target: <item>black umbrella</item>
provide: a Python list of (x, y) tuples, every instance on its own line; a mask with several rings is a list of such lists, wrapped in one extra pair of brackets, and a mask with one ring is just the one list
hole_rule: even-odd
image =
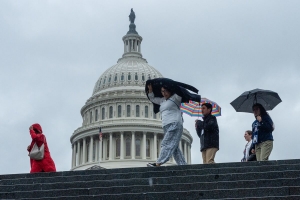
[(255, 89), (253, 90), (244, 92), (244, 93), (240, 95), (240, 96), (230, 103), (234, 108), (237, 112), (247, 112), (251, 113), (253, 112), (252, 108), (253, 104), (258, 103), (259, 103), (267, 110), (271, 110), (276, 106), (282, 101), (278, 94), (275, 92), (269, 90)]

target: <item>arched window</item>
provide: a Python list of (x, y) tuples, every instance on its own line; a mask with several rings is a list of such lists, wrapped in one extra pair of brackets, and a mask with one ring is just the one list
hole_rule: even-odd
[(132, 139), (128, 138), (126, 140), (126, 156), (131, 156), (131, 140)]
[(145, 81), (145, 77), (143, 73), (142, 76), (142, 81)]
[(138, 79), (138, 75), (139, 74), (135, 73), (135, 78), (136, 82)]
[(137, 157), (141, 156), (141, 140), (140, 139), (136, 139), (135, 143), (136, 151), (136, 155)]
[(105, 76), (103, 83), (104, 85), (106, 81), (106, 77)]
[(136, 117), (140, 117), (140, 106), (138, 105), (136, 105)]
[(130, 117), (131, 115), (131, 110), (130, 105), (127, 105), (127, 117)]
[(121, 77), (121, 81), (124, 81), (124, 73), (122, 73)]
[(113, 107), (111, 105), (109, 108), (109, 118), (113, 118)]
[(116, 157), (120, 157), (120, 138), (117, 138), (116, 141)]
[(145, 118), (148, 118), (148, 106), (145, 106)]
[(110, 84), (111, 80), (111, 76), (110, 74), (108, 81)]
[(95, 121), (98, 121), (98, 110), (96, 108), (95, 113)]
[(117, 74), (115, 74), (114, 82), (115, 81), (116, 83), (117, 79)]
[(118, 117), (121, 117), (121, 107), (122, 109), (121, 105), (118, 105)]
[(110, 154), (109, 149), (110, 149), (109, 146), (110, 142), (111, 141), (107, 140), (107, 150), (106, 148), (107, 152), (107, 156), (106, 154), (107, 160), (109, 157), (109, 152)]
[(146, 157), (150, 157), (150, 139), (147, 139), (146, 142)]
[(102, 111), (102, 120), (106, 119), (105, 118), (105, 108), (103, 106)]
[(131, 74), (129, 72), (128, 77), (129, 82), (131, 79)]
[(90, 123), (92, 123), (92, 112), (90, 112)]
[(157, 117), (155, 113), (153, 111), (153, 118), (156, 119)]

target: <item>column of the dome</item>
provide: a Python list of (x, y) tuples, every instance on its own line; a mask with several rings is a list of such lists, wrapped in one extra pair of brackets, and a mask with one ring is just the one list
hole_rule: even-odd
[(126, 53), (126, 40), (122, 41), (124, 42), (124, 53)]
[(146, 142), (146, 133), (148, 132), (143, 132), (143, 139), (142, 137), (143, 142), (142, 155), (142, 159), (146, 159), (146, 145), (147, 147)]
[(89, 152), (89, 158), (88, 162), (92, 162), (93, 156), (93, 136), (90, 136)]
[(137, 51), (137, 39), (135, 39), (134, 42), (135, 43), (134, 47), (134, 51), (138, 52)]
[(184, 156), (187, 162), (187, 144), (185, 140), (184, 142)]
[(154, 133), (153, 149), (153, 160), (157, 160), (157, 133)]
[(131, 158), (134, 159), (135, 159), (135, 133), (136, 132), (132, 131), (132, 137), (131, 152)]
[(99, 159), (98, 159), (100, 163), (102, 160), (102, 139), (103, 141), (102, 137), (100, 140), (99, 138), (99, 150), (98, 148), (99, 155), (98, 153)]
[(80, 140), (78, 140), (77, 143), (77, 160), (76, 158), (77, 163), (76, 166), (80, 165)]
[(106, 159), (107, 151), (106, 153), (107, 149), (107, 146), (106, 148), (107, 143), (107, 139), (103, 140), (103, 144), (102, 142), (103, 148), (103, 153), (102, 151), (103, 157), (103, 161), (107, 160)]
[(137, 52), (141, 53), (141, 40), (139, 43), (139, 51)]
[(124, 132), (120, 132), (120, 158), (121, 160), (124, 159)]
[(76, 163), (76, 145), (74, 142), (72, 146), (73, 147), (72, 150), (73, 150), (72, 153), (72, 168), (75, 167)]
[(112, 146), (113, 142), (112, 141), (113, 137), (112, 132), (108, 133), (110, 134), (109, 145), (109, 160), (113, 160), (113, 144)]
[(99, 145), (99, 141), (98, 143), (96, 139), (95, 141), (95, 146), (96, 144), (95, 149), (95, 161), (97, 162), (99, 157), (98, 155), (99, 149), (98, 151)]
[(81, 160), (83, 160), (82, 164), (86, 163), (86, 156), (87, 155), (86, 151), (87, 153), (86, 148), (86, 138), (83, 138), (83, 159)]

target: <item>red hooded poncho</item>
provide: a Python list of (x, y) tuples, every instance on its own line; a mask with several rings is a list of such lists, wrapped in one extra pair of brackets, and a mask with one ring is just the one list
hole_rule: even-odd
[[(42, 133), (42, 129), (40, 125), (38, 124), (33, 124), (32, 126), (34, 130), (30, 130), (30, 134), (32, 139), (32, 141), (28, 150), (30, 152), (35, 142), (40, 147), (44, 142), (44, 158), (41, 160), (36, 160), (30, 159), (31, 168), (30, 173), (41, 172), (56, 172), (56, 168), (54, 162), (51, 157), (50, 154), (46, 139), (45, 135)], [(39, 132), (39, 134), (36, 134), (36, 132)]]

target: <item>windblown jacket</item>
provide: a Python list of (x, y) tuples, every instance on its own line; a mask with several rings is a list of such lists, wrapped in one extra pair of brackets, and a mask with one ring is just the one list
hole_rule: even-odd
[[(197, 94), (193, 94), (188, 91), (189, 90), (193, 92), (198, 93), (198, 89), (190, 85), (172, 80), (173, 79), (163, 78), (156, 78), (154, 79), (146, 80), (145, 91), (149, 100), (151, 99), (148, 96), (148, 91), (149, 91), (147, 86), (151, 83), (153, 91), (155, 97), (164, 97), (161, 93), (161, 87), (166, 86), (173, 89), (171, 90), (179, 96), (182, 97), (181, 102), (189, 102), (190, 100), (198, 102), (202, 101), (201, 100), (201, 96)], [(160, 105), (152, 102), (154, 106), (153, 107), (154, 113), (158, 113), (159, 111)]]

